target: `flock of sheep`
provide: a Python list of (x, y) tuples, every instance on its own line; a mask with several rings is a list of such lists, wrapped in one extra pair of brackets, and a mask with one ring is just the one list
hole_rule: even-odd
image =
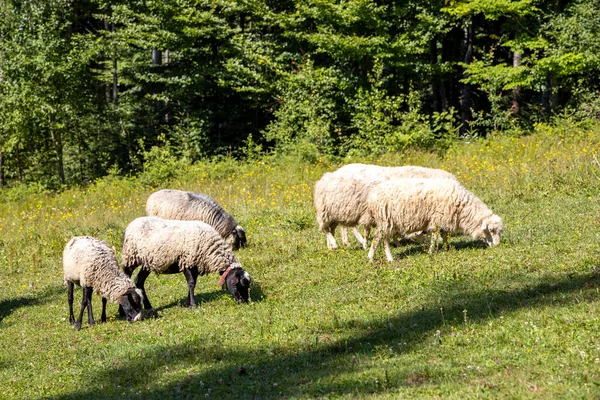
[[(80, 329), (84, 311), (88, 309), (88, 324), (94, 324), (91, 299), (93, 290), (102, 297), (102, 322), (106, 321), (106, 299), (119, 303), (119, 314), (132, 322), (142, 319), (142, 306), (149, 314), (156, 314), (145, 291), (144, 283), (151, 271), (160, 274), (184, 273), (188, 286), (187, 306), (196, 306), (194, 291), (198, 275), (216, 273), (221, 275), (219, 282), (239, 303), (248, 301), (250, 281), (250, 276), (242, 267), (233, 250), (246, 245), (246, 235), (243, 228), (209, 196), (175, 190), (160, 190), (149, 197), (146, 205), (147, 217), (137, 218), (128, 225), (123, 235), (122, 260), (122, 272), (113, 250), (104, 241), (88, 236), (73, 237), (66, 246), (63, 253), (64, 280), (67, 287), (70, 322), (76, 329)], [(75, 320), (73, 310), (73, 289), (75, 284), (82, 286), (83, 294), (79, 318)], [(131, 279), (132, 273), (140, 267), (134, 283)]]
[(417, 234), (420, 239), (425, 234), (431, 234), (432, 239), (430, 251), (440, 237), (445, 243), (448, 233), (462, 233), (484, 241), (490, 246), (497, 245), (500, 241), (503, 225), (501, 218), (493, 213), (485, 204), (463, 186), (453, 174), (443, 170), (416, 166), (384, 167), (375, 165), (349, 164), (331, 173), (326, 173), (315, 185), (314, 200), (317, 222), (321, 231), (326, 234), (328, 249), (337, 249), (337, 244), (334, 235), (335, 229), (339, 224), (342, 228), (342, 241), (348, 245), (346, 228), (350, 228), (365, 250), (367, 249), (367, 241), (355, 227), (361, 225), (369, 232), (372, 228), (377, 229), (367, 256), (372, 263), (378, 245), (383, 237), (387, 261), (393, 261), (389, 241), (399, 237), (408, 237), (412, 234)]
[[(94, 324), (91, 302), (93, 290), (102, 297), (102, 322), (106, 322), (106, 304), (108, 299), (119, 304), (119, 314), (132, 322), (142, 319), (142, 308), (151, 314), (156, 314), (145, 291), (144, 282), (151, 272), (159, 274), (184, 273), (188, 286), (187, 306), (196, 306), (194, 291), (198, 275), (213, 273), (221, 275), (219, 282), (239, 303), (248, 302), (250, 278), (232, 251), (246, 245), (246, 231), (208, 195), (165, 189), (154, 193), (147, 199), (146, 210), (148, 216), (137, 218), (128, 225), (123, 235), (122, 271), (114, 253), (106, 242), (87, 236), (73, 237), (66, 246), (63, 255), (64, 280), (67, 287), (70, 323), (80, 330), (84, 310), (88, 310), (88, 324)], [(335, 228), (341, 226), (343, 245), (349, 245), (346, 229), (350, 228), (363, 248), (367, 251), (367, 241), (356, 227), (362, 225), (368, 238), (371, 228), (376, 230), (367, 256), (372, 261), (382, 237), (388, 262), (393, 260), (389, 244), (390, 240), (412, 236), (421, 240), (427, 235), (431, 235), (431, 251), (438, 240), (446, 241), (448, 233), (463, 233), (484, 241), (491, 246), (498, 245), (503, 228), (502, 220), (461, 184), (455, 176), (444, 170), (413, 166), (389, 167), (360, 164), (349, 164), (331, 173), (326, 173), (314, 186), (314, 205), (319, 229), (326, 234), (328, 249), (336, 249)], [(79, 317), (75, 320), (73, 310), (73, 291), (75, 283), (82, 287), (83, 293)], [(134, 283), (130, 276), (140, 267)]]

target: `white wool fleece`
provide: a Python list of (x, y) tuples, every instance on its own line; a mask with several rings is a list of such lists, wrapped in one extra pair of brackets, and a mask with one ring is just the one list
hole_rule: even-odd
[(124, 267), (141, 266), (153, 272), (162, 273), (170, 266), (177, 264), (180, 269), (197, 267), (199, 274), (216, 273), (222, 274), (229, 267), (241, 269), (241, 265), (233, 252), (216, 230), (208, 224), (200, 221), (190, 221), (168, 220), (157, 217), (140, 217), (131, 222), (126, 229), (123, 238), (122, 262)]

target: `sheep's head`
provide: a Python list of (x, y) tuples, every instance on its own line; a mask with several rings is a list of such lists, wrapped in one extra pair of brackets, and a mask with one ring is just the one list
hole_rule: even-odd
[(501, 218), (495, 214), (489, 217), (488, 217), (483, 220), (481, 228), (482, 232), (482, 236), (487, 244), (491, 247), (499, 244), (501, 239), (501, 234), (504, 228), (504, 226)]
[(233, 248), (236, 250), (240, 248), (246, 247), (247, 243), (246, 234), (244, 229), (239, 225), (237, 225), (234, 229), (232, 233), (232, 235), (234, 239)]
[(222, 286), (226, 290), (236, 299), (237, 303), (243, 303), (248, 302), (249, 296), (250, 277), (248, 273), (240, 267), (229, 267), (223, 274), (218, 284)]
[(141, 320), (142, 316), (143, 294), (141, 290), (136, 288), (129, 288), (126, 293), (119, 297), (118, 302), (122, 306), (125, 318), (130, 322), (135, 322)]

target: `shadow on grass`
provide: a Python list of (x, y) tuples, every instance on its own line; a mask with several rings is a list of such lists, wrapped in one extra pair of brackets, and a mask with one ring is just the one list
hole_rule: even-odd
[[(421, 310), (398, 314), (394, 317), (373, 321), (343, 321), (341, 327), (358, 333), (349, 339), (317, 343), (301, 352), (266, 346), (256, 349), (227, 348), (219, 345), (206, 346), (202, 341), (158, 347), (138, 358), (95, 372), (93, 382), (87, 382), (79, 392), (61, 395), (59, 399), (84, 399), (118, 397), (125, 394), (132, 398), (204, 398), (235, 399), (339, 396), (350, 395), (361, 396), (415, 384), (415, 380), (434, 380), (409, 366), (392, 376), (373, 377), (349, 381), (341, 375), (361, 372), (355, 357), (367, 356), (374, 360), (381, 348), (389, 349), (391, 344), (403, 342), (402, 352), (412, 352), (439, 329), (443, 329), (439, 303), (431, 299)], [(578, 301), (597, 301), (596, 287), (600, 284), (600, 275), (595, 272), (587, 274), (544, 278), (514, 290), (489, 289), (456, 291), (449, 293), (443, 305), (446, 321), (457, 321), (460, 326), (464, 310), (468, 310), (470, 324), (482, 323), (499, 315), (520, 309), (572, 303), (575, 295)], [(203, 365), (208, 371), (190, 374), (165, 385), (155, 384), (173, 365)], [(517, 278), (508, 284), (521, 282)]]
[[(390, 243), (391, 247), (396, 249), (393, 253), (395, 258), (403, 259), (412, 255), (428, 253), (430, 244), (430, 242), (422, 243), (423, 244), (407, 239), (403, 239), (396, 243)], [(461, 251), (467, 249), (487, 249), (489, 246), (482, 241), (476, 240), (465, 237), (463, 239), (448, 241), (444, 246), (440, 243), (435, 247), (432, 254), (444, 252), (451, 250)]]
[(20, 308), (29, 306), (42, 304), (46, 302), (51, 298), (56, 296), (61, 293), (65, 293), (65, 304), (66, 302), (66, 290), (57, 284), (56, 286), (47, 286), (38, 294), (34, 296), (22, 296), (14, 298), (6, 299), (0, 301), (0, 327), (2, 326), (3, 320), (17, 309)]
[[(224, 296), (229, 297), (231, 301), (235, 301), (228, 291), (222, 290), (215, 290), (215, 291), (199, 293), (195, 293), (195, 295), (198, 306), (202, 306), (202, 304), (214, 301)], [(250, 298), (252, 302), (260, 302), (264, 300), (265, 296), (260, 285), (253, 281), (250, 286), (249, 292)], [(156, 312), (166, 309), (178, 306), (187, 307), (187, 296), (179, 300), (172, 301), (171, 303), (165, 304), (155, 308)]]

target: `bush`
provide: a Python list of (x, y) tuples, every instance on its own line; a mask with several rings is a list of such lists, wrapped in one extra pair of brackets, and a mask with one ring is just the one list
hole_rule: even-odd
[(173, 151), (168, 141), (165, 141), (164, 147), (154, 146), (148, 151), (143, 152), (144, 160), (144, 170), (140, 177), (140, 182), (145, 185), (154, 187), (174, 179), (191, 164), (186, 157), (177, 156)]

